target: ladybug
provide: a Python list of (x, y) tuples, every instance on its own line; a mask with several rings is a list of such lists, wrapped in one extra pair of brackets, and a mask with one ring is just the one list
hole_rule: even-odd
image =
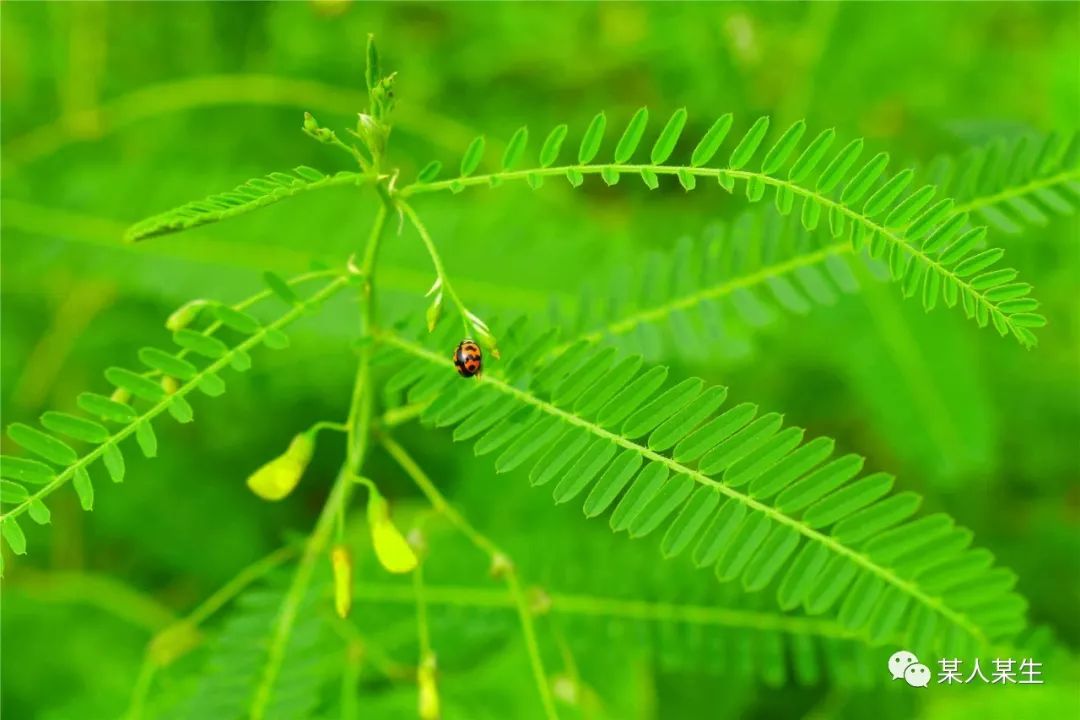
[(482, 368), (482, 353), (480, 348), (475, 342), (470, 339), (464, 339), (457, 347), (452, 357), (455, 366), (459, 374), (464, 377), (471, 377), (480, 375)]

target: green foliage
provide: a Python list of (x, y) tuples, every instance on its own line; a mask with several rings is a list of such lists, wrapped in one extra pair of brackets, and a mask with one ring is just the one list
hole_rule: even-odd
[[(1080, 97), (1065, 68), (1075, 65), (1077, 8), (1069, 6), (718, 6), (626, 4), (415, 8), (289, 3), (264, 6), (4, 6), (3, 407), (7, 418), (0, 481), (5, 660), (3, 709), (11, 716), (164, 718), (549, 717), (972, 717), (1075, 714), (1076, 573), (1067, 497), (1075, 460), (1075, 210), (1080, 194), (1076, 143), (1068, 140)], [(884, 673), (885, 657), (903, 645), (937, 671), (936, 658), (1014, 657), (1042, 661), (1046, 687), (907, 689)], [(464, 337), (483, 346), (483, 375), (457, 376), (448, 356)], [(123, 227), (124, 222), (275, 167), (297, 167)], [(1018, 339), (1032, 354), (972, 329), (941, 305)], [(122, 243), (188, 230), (180, 242)], [(207, 413), (191, 398), (228, 394)], [(291, 351), (253, 359), (257, 345)], [(161, 45), (185, 47), (181, 56), (147, 51)], [(393, 27), (378, 49), (370, 28)], [(235, 306), (204, 299), (252, 294)]]
[(298, 194), (322, 188), (343, 185), (358, 185), (365, 179), (361, 173), (343, 171), (329, 176), (311, 167), (298, 166), (291, 173), (277, 172), (250, 180), (230, 191), (212, 195), (202, 200), (190, 202), (176, 208), (145, 219), (129, 228), (125, 236), (128, 241), (139, 241), (239, 216)]
[[(745, 169), (762, 147), (770, 124), (768, 116), (759, 117), (735, 144), (726, 165), (718, 168), (704, 167), (719, 149), (732, 122), (729, 114), (719, 118), (699, 141), (688, 165), (665, 164), (687, 119), (683, 108), (672, 115), (655, 142), (651, 164), (628, 164), (643, 137), (648, 120), (648, 110), (642, 107), (630, 119), (614, 150), (614, 163), (589, 164), (601, 141), (604, 123), (594, 120), (584, 134), (578, 164), (553, 167), (559, 146), (546, 146), (536, 170), (504, 171), (468, 178), (478, 166), (483, 149), (482, 137), (473, 141), (463, 158), (461, 175), (453, 180), (421, 182), (402, 189), (404, 195), (447, 189), (457, 192), (477, 183), (496, 185), (507, 179), (527, 179), (535, 188), (544, 176), (564, 175), (575, 188), (581, 185), (585, 174), (599, 174), (609, 186), (618, 182), (621, 172), (636, 172), (651, 191), (659, 187), (658, 175), (675, 175), (686, 190), (696, 187), (695, 177), (714, 177), (727, 192), (734, 192), (736, 179), (746, 182), (746, 199), (756, 203), (764, 198), (767, 186), (774, 189), (776, 209), (784, 216), (792, 212), (796, 195), (802, 199), (802, 226), (813, 231), (825, 213), (834, 238), (849, 237), (854, 250), (868, 248), (871, 255), (886, 262), (906, 298), (918, 295), (928, 311), (941, 301), (950, 308), (960, 305), (966, 316), (985, 328), (990, 323), (1002, 336), (1012, 335), (1026, 348), (1037, 344), (1032, 328), (1045, 326), (1045, 317), (1033, 312), (1032, 300), (1018, 304), (1007, 302), (1027, 296), (1030, 286), (997, 287), (1016, 274), (1012, 269), (990, 270), (1004, 254), (998, 248), (972, 254), (981, 243), (982, 235), (960, 233), (968, 222), (968, 212), (956, 209), (957, 201), (946, 197), (931, 205), (935, 190), (927, 185), (900, 199), (915, 175), (910, 168), (883, 180), (890, 155), (881, 151), (860, 166), (856, 164), (864, 144), (861, 139), (853, 141), (833, 157), (812, 185), (814, 167), (820, 162), (832, 140), (832, 130), (823, 132), (795, 158), (784, 178), (784, 172), (806, 128), (801, 119), (784, 131), (765, 153), (759, 170)], [(1057, 155), (1049, 150), (1034, 168), (1056, 168)]]
[(1076, 137), (1050, 134), (1040, 137), (1023, 136), (1011, 142), (1002, 141), (970, 150), (957, 160), (944, 157), (932, 164), (927, 173), (946, 191), (953, 192), (962, 210), (969, 212), (1001, 232), (1016, 234), (1029, 225), (1045, 227), (1054, 214), (1073, 214), (1080, 203), (1080, 144)]
[[(66, 441), (21, 422), (8, 425), (8, 437), (19, 446), (60, 469), (32, 460), (5, 456), (0, 464), (0, 472), (5, 478), (5, 501), (15, 505), (0, 516), (4, 539), (16, 554), (26, 553), (26, 542), (16, 519), (25, 512), (38, 524), (49, 523), (49, 513), (42, 501), (71, 480), (84, 510), (93, 509), (94, 489), (88, 470), (100, 459), (113, 482), (123, 482), (126, 462), (119, 444), (133, 434), (144, 457), (156, 457), (158, 442), (151, 423), (166, 411), (182, 424), (193, 420), (193, 412), (186, 396), (196, 389), (213, 398), (225, 393), (225, 384), (218, 373), (227, 368), (243, 371), (250, 367), (249, 350), (261, 344), (278, 349), (288, 344), (281, 329), (341, 289), (348, 280), (338, 275), (309, 297), (265, 327), (242, 309), (270, 296), (278, 282), (271, 283), (271, 288), (233, 307), (206, 303), (205, 308), (216, 318), (201, 331), (178, 327), (173, 336), (180, 350), (172, 353), (153, 347), (140, 348), (137, 356), (150, 369), (140, 373), (120, 367), (107, 368), (105, 378), (116, 388), (111, 398), (89, 392), (79, 396), (80, 408), (99, 419), (119, 425), (115, 430), (85, 417), (50, 411), (39, 418), (45, 429), (92, 446), (91, 450), (77, 452)], [(225, 326), (243, 338), (230, 347), (213, 335)], [(200, 369), (184, 357), (195, 353), (214, 360)], [(149, 406), (139, 411), (123, 397), (142, 400)], [(43, 486), (31, 494), (20, 482)], [(310, 275), (294, 279), (294, 283), (310, 279)]]
[[(886, 642), (954, 655), (1013, 636), (1023, 628), (1026, 603), (1012, 591), (1016, 575), (992, 565), (992, 556), (983, 549), (968, 550), (973, 535), (942, 513), (911, 520), (922, 499), (911, 492), (889, 495), (894, 478), (877, 472), (856, 480), (864, 458), (847, 454), (830, 461), (835, 442), (828, 438), (804, 440), (804, 429), (783, 426), (782, 416), (745, 404), (720, 412), (728, 390), (692, 377), (662, 389), (668, 370), (655, 366), (636, 375), (622, 368), (640, 366), (640, 358), (618, 361), (608, 348), (598, 349), (588, 340), (576, 342), (534, 368), (526, 361), (508, 364), (506, 381), (488, 375), (476, 384), (461, 384), (446, 376), (442, 356), (396, 335), (383, 338), (401, 353), (399, 362), (407, 367), (387, 387), (406, 391), (410, 402), (431, 401), (420, 417), (437, 427), (453, 425), (455, 441), (474, 440), (477, 455), (494, 454), (499, 473), (527, 467), (532, 485), (552, 485), (556, 504), (584, 499), (585, 515), (593, 518), (612, 508), (610, 528), (635, 538), (657, 533), (665, 558), (687, 553), (698, 568), (710, 568), (720, 582), (738, 581), (751, 593), (773, 586), (782, 609), (801, 607), (813, 616), (839, 607), (840, 624), (875, 644)], [(516, 357), (549, 357), (552, 333), (529, 332), (521, 326), (503, 333)], [(407, 359), (427, 361), (428, 372), (417, 373)]]

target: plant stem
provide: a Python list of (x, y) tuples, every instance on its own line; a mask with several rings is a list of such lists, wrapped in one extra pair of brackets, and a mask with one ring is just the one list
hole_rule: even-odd
[[(314, 529), (309, 537), (276, 621), (263, 674), (253, 697), (249, 715), (252, 720), (261, 720), (265, 717), (300, 606), (311, 582), (318, 558), (324, 554), (335, 526), (341, 521), (353, 486), (352, 478), (359, 474), (367, 448), (372, 409), (372, 395), (370, 385), (370, 359), (372, 344), (368, 343), (362, 347), (349, 409), (346, 458), (339, 472)], [(363, 278), (361, 292), (362, 309), (360, 323), (361, 338), (371, 334), (373, 322), (372, 283), (371, 278), (380, 239), (385, 226), (389, 207), (389, 199), (384, 190), (380, 195), (383, 199), (368, 238), (360, 271)]]
[(533, 615), (515, 569), (508, 556), (492, 541), (473, 527), (458, 511), (451, 506), (408, 452), (385, 433), (376, 429), (376, 434), (381, 444), (424, 493), (435, 510), (447, 519), (479, 549), (487, 555), (495, 568), (502, 572), (518, 614), (535, 680), (547, 718), (558, 718), (551, 692), (551, 684), (545, 672), (533, 621)]
[[(284, 546), (246, 567), (189, 613), (186, 617), (164, 629), (166, 630), (179, 624), (185, 624), (194, 629), (205, 621), (254, 582), (296, 554), (295, 546)], [(126, 716), (127, 720), (138, 720), (142, 715), (146, 700), (157, 672), (162, 666), (153, 658), (148, 645), (133, 691)]]
[(441, 287), (452, 301), (462, 320), (467, 335), (471, 335), (473, 331), (466, 309), (450, 282), (432, 238), (426, 227), (411, 206), (402, 200), (397, 198), (396, 204), (403, 211), (419, 234), (430, 256), (436, 271), (437, 277), (441, 282)]

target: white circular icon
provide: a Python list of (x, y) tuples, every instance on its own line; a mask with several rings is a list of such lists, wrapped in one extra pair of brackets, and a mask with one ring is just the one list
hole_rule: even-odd
[(905, 672), (908, 667), (918, 663), (918, 659), (913, 652), (902, 650), (895, 653), (889, 658), (888, 667), (891, 675), (894, 680), (901, 679), (905, 679)]
[(925, 687), (930, 683), (931, 671), (925, 664), (915, 663), (908, 666), (904, 672), (904, 678), (908, 684), (914, 687)]

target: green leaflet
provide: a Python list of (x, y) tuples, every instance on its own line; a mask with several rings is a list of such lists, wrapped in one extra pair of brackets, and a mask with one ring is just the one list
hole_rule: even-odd
[(135, 419), (137, 413), (128, 405), (95, 393), (85, 392), (77, 396), (77, 403), (81, 409), (93, 415), (116, 422), (127, 423)]
[(71, 465), (77, 461), (78, 457), (74, 450), (64, 442), (25, 424), (19, 423), (13, 423), (7, 427), (7, 434), (11, 440), (28, 451), (44, 459), (61, 466)]
[(842, 149), (824, 169), (818, 179), (816, 186), (817, 192), (824, 194), (830, 193), (841, 181), (854, 164), (863, 149), (863, 139), (858, 139), (851, 142)]
[(466, 177), (472, 174), (477, 168), (483, 156), (485, 145), (485, 141), (483, 136), (478, 136), (470, 143), (463, 156), (460, 165), (460, 177)]
[(805, 121), (799, 120), (786, 130), (767, 153), (762, 163), (762, 172), (769, 175), (773, 174), (783, 166), (801, 139), (806, 129)]
[(568, 131), (567, 125), (562, 124), (555, 127), (546, 138), (541, 148), (539, 156), (539, 163), (540, 167), (545, 168), (550, 166), (556, 161)]
[(48, 411), (41, 416), (40, 420), (42, 425), (47, 429), (81, 441), (92, 443), (102, 443), (109, 437), (109, 430), (103, 425), (74, 415), (52, 411)]
[(564, 435), (550, 448), (534, 466), (530, 473), (530, 483), (535, 486), (547, 484), (556, 477), (560, 476), (565, 468), (577, 457), (589, 442), (590, 438), (587, 434), (572, 429), (566, 431)]
[(442, 163), (438, 161), (431, 161), (422, 168), (418, 174), (417, 181), (419, 183), (428, 183), (434, 181), (439, 175), (442, 169)]
[(511, 170), (520, 160), (524, 153), (528, 140), (528, 130), (526, 126), (522, 126), (515, 131), (508, 142), (502, 160), (501, 168), (505, 171)]
[(756, 152), (768, 130), (769, 124), (769, 116), (762, 116), (756, 120), (733, 150), (729, 159), (728, 166), (733, 169), (739, 169), (745, 166)]
[(583, 509), (586, 517), (594, 517), (605, 511), (637, 472), (643, 461), (640, 455), (630, 450), (626, 450), (613, 462), (599, 479), (584, 502)]
[(700, 487), (694, 493), (692, 497), (683, 507), (679, 514), (669, 527), (661, 543), (661, 552), (668, 558), (673, 557), (683, 552), (698, 535), (720, 503), (720, 495), (716, 490), (706, 487)]
[(602, 141), (606, 126), (606, 118), (603, 112), (599, 112), (591, 121), (584, 134), (579, 148), (578, 157), (578, 162), (582, 164), (588, 164), (595, 158), (598, 152)]
[(881, 152), (876, 155), (861, 168), (852, 178), (844, 188), (840, 199), (843, 204), (850, 205), (860, 200), (869, 190), (872, 185), (883, 172), (889, 161), (889, 153)]
[(643, 136), (648, 120), (648, 108), (642, 107), (637, 110), (629, 122), (615, 149), (614, 160), (616, 164), (624, 164), (629, 161), (640, 142)]
[(144, 347), (138, 351), (139, 360), (149, 367), (159, 371), (166, 375), (182, 380), (189, 380), (196, 375), (197, 370), (195, 366), (183, 359), (152, 347)]
[(85, 467), (78, 467), (75, 471), (72, 483), (77, 495), (79, 499), (80, 505), (84, 511), (92, 511), (94, 503), (94, 488), (90, 477)]
[(835, 138), (835, 130), (831, 128), (821, 133), (806, 147), (793, 164), (788, 175), (789, 180), (794, 183), (800, 183), (809, 176), (822, 160)]
[(52, 467), (38, 461), (5, 455), (0, 457), (0, 477), (8, 478), (25, 483), (41, 485), (46, 484), (55, 478), (55, 473)]
[(177, 345), (189, 351), (211, 359), (219, 359), (227, 354), (228, 348), (224, 343), (216, 338), (184, 328), (174, 332), (173, 339)]
[(686, 123), (687, 113), (685, 108), (680, 108), (673, 113), (661, 131), (652, 149), (650, 156), (651, 162), (655, 164), (662, 164), (670, 157)]
[(699, 167), (708, 163), (720, 148), (733, 123), (733, 117), (731, 113), (727, 113), (719, 118), (713, 123), (692, 152), (691, 163), (692, 167)]

